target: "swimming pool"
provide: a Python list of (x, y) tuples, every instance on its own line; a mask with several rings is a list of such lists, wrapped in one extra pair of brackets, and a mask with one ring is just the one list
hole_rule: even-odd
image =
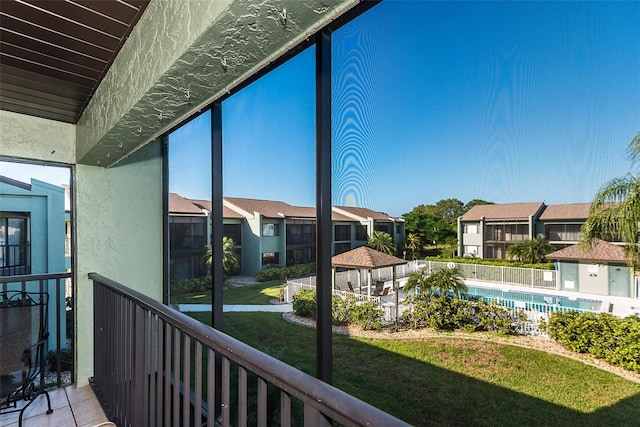
[(555, 295), (533, 293), (521, 291), (504, 291), (500, 289), (490, 288), (485, 288), (471, 285), (467, 287), (469, 296), (480, 298), (486, 301), (494, 300), (506, 307), (530, 310), (548, 311), (547, 307), (551, 307), (565, 311), (565, 309), (573, 309), (595, 311), (599, 311), (603, 301), (590, 299), (578, 298), (572, 299), (568, 297)]

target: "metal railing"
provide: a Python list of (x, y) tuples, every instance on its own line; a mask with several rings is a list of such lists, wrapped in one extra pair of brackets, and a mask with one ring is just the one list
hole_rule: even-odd
[(63, 367), (64, 351), (73, 354), (73, 343), (71, 337), (66, 337), (67, 316), (72, 316), (72, 312), (66, 309), (65, 299), (66, 283), (72, 279), (72, 273), (57, 273), (53, 274), (45, 274), (10, 276), (0, 277), (0, 291), (4, 292), (14, 290), (30, 292), (45, 292), (49, 294), (48, 327), (49, 334), (46, 351), (52, 355), (49, 359), (53, 361), (53, 366), (49, 366), (46, 375), (47, 386), (54, 385), (58, 387), (68, 384), (73, 377), (73, 363), (67, 379), (63, 378), (64, 371)]
[(346, 426), (383, 425), (408, 425), (388, 414), (190, 317), (93, 272), (89, 277), (94, 283), (94, 315), (94, 374), (92, 384), (112, 420), (120, 426), (191, 425), (246, 426), (250, 417), (259, 426), (282, 425), (330, 426), (332, 420)]
[[(534, 288), (552, 289), (556, 289), (556, 271), (527, 268), (523, 268), (474, 264), (454, 263), (460, 270), (463, 278), (473, 280), (518, 285)], [(428, 260), (425, 267), (433, 270), (447, 268), (452, 263), (444, 262), (434, 261)]]

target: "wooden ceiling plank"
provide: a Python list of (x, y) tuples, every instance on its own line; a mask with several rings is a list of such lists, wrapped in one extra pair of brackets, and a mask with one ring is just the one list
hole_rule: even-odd
[(108, 63), (113, 54), (112, 50), (101, 47), (45, 28), (22, 21), (11, 16), (2, 15), (2, 19), (0, 22), (0, 40), (13, 40), (20, 38), (31, 41), (31, 43), (40, 43), (50, 49), (55, 50), (56, 54), (62, 54), (65, 52), (72, 52), (79, 56), (86, 58), (87, 61), (94, 61), (104, 65)]
[(51, 14), (34, 7), (31, 7), (27, 4), (18, 3), (13, 1), (6, 1), (0, 1), (0, 11), (6, 14), (17, 17), (45, 28), (49, 28), (54, 31), (82, 40), (86, 40), (91, 43), (111, 50), (115, 49), (118, 45), (120, 40), (116, 37), (106, 35), (76, 23)]
[(1, 70), (3, 77), (6, 75), (36, 83), (36, 82), (46, 87), (57, 88), (61, 91), (66, 91), (70, 93), (83, 94), (90, 93), (91, 89), (85, 86), (76, 84), (70, 81), (58, 79), (56, 78), (39, 74), (17, 67), (11, 66), (7, 64), (3, 64)]
[(78, 85), (91, 89), (93, 89), (96, 83), (96, 79), (86, 77), (52, 67), (44, 64), (32, 62), (22, 58), (18, 58), (8, 55), (3, 50), (0, 54), (0, 63), (8, 65), (38, 74), (55, 78), (59, 80), (68, 81)]
[(72, 0), (73, 2), (102, 14), (116, 20), (129, 24), (135, 17), (140, 7), (134, 7), (125, 3), (123, 3), (111, 0)]
[(95, 81), (100, 77), (103, 69), (94, 69), (83, 66), (76, 62), (69, 61), (65, 59), (47, 54), (40, 51), (36, 51), (6, 43), (2, 39), (2, 53), (23, 59), (27, 61), (41, 64), (45, 66), (61, 70), (75, 74), (80, 75)]
[(74, 100), (70, 98), (54, 97), (50, 95), (35, 91), (29, 92), (25, 91), (29, 88), (9, 87), (3, 85), (2, 89), (3, 93), (2, 102), (6, 100), (22, 100), (33, 103), (37, 103), (45, 106), (58, 108), (61, 109), (75, 110), (83, 105), (83, 101)]
[(112, 19), (90, 8), (85, 8), (72, 2), (61, 1), (57, 0), (31, 0), (30, 3), (39, 8), (47, 11), (54, 15), (63, 16), (66, 20), (75, 22), (79, 25), (85, 26), (87, 29), (92, 28), (103, 34), (119, 39), (120, 40), (129, 27), (127, 23)]

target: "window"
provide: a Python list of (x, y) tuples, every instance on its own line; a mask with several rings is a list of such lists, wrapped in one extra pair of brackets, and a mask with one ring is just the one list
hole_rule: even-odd
[(395, 225), (395, 233), (398, 234), (402, 234), (402, 224), (399, 223)]
[(476, 224), (465, 224), (463, 227), (463, 233), (466, 234), (478, 234), (478, 225)]
[(392, 235), (393, 230), (392, 226), (394, 226), (390, 223), (386, 223), (376, 222), (374, 225), (374, 230), (377, 231), (381, 231), (386, 233), (390, 235)]
[(351, 247), (350, 243), (335, 243), (334, 250), (334, 255), (340, 254), (350, 250), (352, 248)]
[(170, 235), (170, 250), (186, 250), (203, 252), (207, 244), (205, 226), (205, 218), (179, 217), (170, 217), (169, 231)]
[(266, 237), (274, 237), (279, 236), (279, 224), (273, 224), (267, 223), (269, 224), (263, 224), (262, 231), (262, 235)]
[(363, 241), (367, 241), (369, 237), (367, 232), (367, 228), (366, 226), (361, 224), (357, 224), (356, 227), (356, 240)]
[(337, 241), (342, 241), (351, 240), (351, 226), (347, 225), (335, 225), (334, 228), (334, 240)]
[(240, 224), (224, 224), (224, 236), (231, 238), (236, 246), (242, 245), (242, 231), (241, 233), (242, 225)]
[(262, 254), (262, 266), (278, 265), (279, 263), (279, 253), (277, 252), (265, 252), (263, 253)]
[(581, 224), (552, 224), (547, 226), (547, 238), (552, 241), (580, 241), (580, 232)]
[(17, 217), (0, 217), (0, 275), (5, 276), (10, 275), (31, 274), (30, 245), (28, 223), (28, 215)]

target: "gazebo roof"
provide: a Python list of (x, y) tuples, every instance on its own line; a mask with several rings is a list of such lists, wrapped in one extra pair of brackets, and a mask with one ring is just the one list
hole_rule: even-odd
[(332, 257), (332, 266), (354, 269), (373, 269), (405, 264), (407, 264), (406, 260), (381, 252), (366, 246), (361, 246), (359, 247)]

